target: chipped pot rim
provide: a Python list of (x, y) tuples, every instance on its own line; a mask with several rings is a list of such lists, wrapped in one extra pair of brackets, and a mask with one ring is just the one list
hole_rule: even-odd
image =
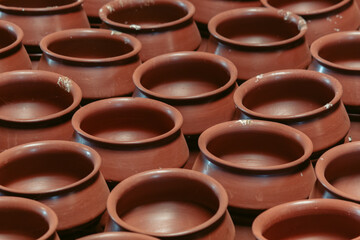
[(30, 119), (22, 119), (10, 118), (4, 115), (0, 115), (0, 121), (3, 121), (17, 123), (38, 123), (47, 121), (62, 117), (76, 110), (77, 107), (79, 106), (82, 99), (82, 92), (79, 86), (72, 80), (62, 75), (52, 72), (45, 71), (41, 70), (18, 70), (14, 71), (6, 72), (0, 74), (0, 89), (2, 85), (12, 84), (16, 82), (21, 82), (33, 79), (39, 83), (43, 82), (52, 83), (72, 95), (73, 100), (71, 104), (64, 109), (58, 112), (44, 116)]
[(11, 22), (4, 20), (0, 20), (0, 28), (1, 28), (5, 30), (9, 33), (15, 35), (16, 39), (10, 44), (2, 48), (0, 48), (0, 54), (3, 54), (9, 51), (10, 51), (20, 45), (22, 45), (22, 41), (24, 36), (23, 30), (17, 25)]
[(33, 14), (40, 13), (47, 14), (51, 13), (56, 12), (73, 9), (73, 8), (82, 7), (83, 1), (85, 0), (74, 0), (73, 2), (66, 4), (58, 6), (42, 7), (31, 8), (29, 7), (22, 7), (8, 6), (1, 4), (0, 5), (0, 12), (2, 11), (17, 12), (27, 14), (31, 13)]
[[(311, 139), (304, 133), (292, 127), (280, 123), (261, 120), (234, 120), (232, 121), (224, 122), (213, 126), (205, 130), (199, 137), (198, 143), (201, 154), (204, 154), (209, 160), (215, 164), (218, 164), (238, 170), (254, 171), (269, 172), (288, 169), (298, 166), (303, 163), (309, 160), (313, 150), (313, 145)], [(215, 155), (208, 150), (208, 143), (217, 137), (237, 132), (246, 131), (246, 132), (255, 131), (259, 132), (261, 130), (268, 133), (272, 133), (275, 135), (285, 135), (286, 138), (294, 140), (298, 145), (302, 147), (303, 151), (302, 155), (298, 158), (283, 164), (267, 166), (260, 166), (248, 167), (227, 161)]]

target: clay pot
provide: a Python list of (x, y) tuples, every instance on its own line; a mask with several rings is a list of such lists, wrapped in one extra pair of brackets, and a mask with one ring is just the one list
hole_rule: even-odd
[(23, 31), (16, 25), (10, 22), (6, 21), (0, 20), (0, 72), (5, 72), (15, 70), (27, 69), (31, 69), (32, 65), (29, 57), (22, 43), (23, 35)]
[(133, 96), (151, 98), (162, 101), (175, 107), (179, 110), (184, 118), (184, 123), (182, 129), (185, 135), (198, 135), (209, 127), (218, 123), (233, 119), (235, 110), (235, 105), (233, 101), (233, 96), (236, 86), (237, 70), (233, 63), (223, 57), (208, 53), (192, 52), (178, 52), (163, 55), (153, 58), (146, 62), (136, 69), (133, 78), (136, 88)]
[(235, 232), (233, 223), (227, 210), (228, 200), (225, 189), (216, 181), (212, 178), (201, 173), (185, 169), (164, 169), (144, 172), (130, 177), (117, 185), (110, 194), (107, 204), (107, 208), (110, 218), (105, 230), (110, 231), (128, 231), (140, 233), (164, 239), (189, 240), (195, 239), (200, 240), (220, 239), (225, 240), (233, 240)]
[(253, 232), (257, 240), (311, 239), (351, 239), (356, 240), (360, 239), (360, 205), (342, 200), (328, 199), (317, 199), (315, 200), (304, 200), (281, 204), (266, 211), (256, 218), (252, 226)]
[(141, 98), (112, 98), (91, 103), (83, 107), (76, 112), (72, 118), (72, 122), (75, 133), (75, 141), (88, 145), (96, 149), (101, 156), (103, 161), (101, 170), (106, 180), (111, 181), (119, 182), (132, 175), (146, 170), (169, 167), (182, 167), (186, 162), (189, 155), (189, 151), (184, 137), (181, 130), (183, 120), (179, 111), (172, 107), (159, 101)]
[(108, 232), (106, 233), (100, 233), (91, 235), (78, 239), (79, 240), (158, 240), (158, 238), (156, 238), (149, 236), (135, 233), (125, 232)]
[(226, 189), (229, 196), (229, 205), (234, 211), (249, 210), (263, 210), (285, 202), (308, 198), (316, 179), (312, 165), (309, 159), (313, 149), (311, 140), (303, 133), (291, 127), (276, 122), (253, 120), (240, 120), (221, 123), (207, 129), (200, 135), (199, 146), (201, 153), (194, 163), (193, 170), (202, 172), (218, 180)]
[(57, 217), (53, 210), (41, 203), (33, 200), (16, 197), (0, 197), (0, 239), (23, 239), (60, 240), (56, 232), (58, 221)]
[(193, 5), (186, 0), (131, 0), (116, 1), (116, 0), (103, 6), (100, 10), (99, 15), (103, 23), (101, 27), (124, 32), (135, 36), (142, 44), (142, 50), (140, 54), (141, 60), (145, 61), (151, 58), (165, 53), (181, 51), (191, 51), (195, 50), (200, 46), (201, 38), (199, 31), (193, 19), (195, 9)]
[(90, 23), (92, 27), (100, 27), (101, 23), (101, 20), (99, 16), (99, 11), (102, 6), (110, 2), (112, 0), (83, 0), (83, 7), (85, 11)]
[(59, 221), (57, 229), (60, 235), (66, 235), (74, 232), (84, 227), (100, 218), (106, 208), (106, 201), (109, 194), (109, 190), (103, 177), (99, 170), (101, 162), (99, 154), (92, 149), (81, 144), (68, 141), (51, 141), (49, 140), (29, 143), (12, 148), (0, 153), (0, 195), (20, 196), (26, 198), (35, 199), (45, 204), (54, 210), (58, 217)]
[(352, 31), (350, 32), (342, 32), (330, 34), (322, 37), (315, 41), (311, 46), (310, 50), (313, 57), (313, 60), (309, 67), (309, 69), (328, 74), (338, 79), (342, 85), (344, 93), (342, 99), (348, 112), (355, 113), (360, 113), (360, 97), (358, 94), (359, 89), (357, 80), (360, 75), (360, 58), (356, 50), (360, 48), (360, 32), (356, 31)]
[(139, 54), (141, 47), (141, 43), (135, 38), (129, 35), (113, 31), (101, 29), (71, 29), (50, 34), (41, 40), (40, 44), (43, 54), (38, 65), (39, 69), (56, 72), (64, 75), (72, 79), (79, 85), (82, 91), (84, 99), (91, 100), (128, 95), (132, 93), (135, 87), (132, 80), (132, 75), (134, 71), (140, 64)]
[(29, 70), (8, 72), (0, 74), (0, 152), (17, 145), (34, 141), (55, 139), (56, 140), (71, 140), (73, 132), (70, 120), (74, 112), (78, 107), (81, 100), (81, 91), (78, 85), (68, 78), (58, 74), (44, 71)]
[(303, 0), (292, 0), (288, 1), (272, 0), (260, 0), (263, 5), (269, 8), (282, 11), (290, 11), (302, 17), (306, 20), (308, 26), (308, 30), (306, 34), (306, 39), (310, 45), (317, 39), (325, 35), (336, 32), (342, 31), (357, 30), (360, 25), (360, 12), (357, 3), (353, 0), (317, 0), (313, 1)]
[(313, 143), (314, 147), (312, 159), (319, 157), (326, 150), (344, 141), (350, 127), (350, 121), (343, 104), (341, 100), (343, 93), (341, 84), (334, 78), (328, 75), (313, 71), (299, 70), (285, 70), (272, 72), (260, 75), (249, 80), (241, 85), (236, 91), (234, 95), (234, 101), (238, 108), (238, 119), (259, 119), (273, 121), (283, 123), (291, 126), (303, 132), (310, 137)]
[(345, 143), (350, 142), (356, 141), (360, 141), (360, 115), (358, 114), (348, 114), (350, 121), (350, 128), (347, 136), (345, 139)]
[(17, 1), (9, 0), (2, 0), (0, 4), (0, 19), (6, 20), (17, 24), (24, 32), (24, 36), (23, 43), (29, 53), (39, 53), (40, 51), (38, 46), (41, 39), (52, 32), (56, 32), (61, 30), (75, 28), (90, 27), (86, 14), (82, 7), (83, 0), (57, 0), (53, 1), (43, 0), (33, 1), (21, 0)]
[(259, 74), (276, 70), (294, 68), (307, 68), (311, 60), (311, 55), (305, 40), (305, 35), (307, 28), (304, 19), (288, 12), (281, 12), (265, 8), (243, 8), (226, 11), (217, 15), (210, 20), (208, 26), (211, 35), (207, 45), (207, 51), (212, 52), (225, 57), (232, 61), (236, 66), (238, 70), (238, 80), (244, 81)]

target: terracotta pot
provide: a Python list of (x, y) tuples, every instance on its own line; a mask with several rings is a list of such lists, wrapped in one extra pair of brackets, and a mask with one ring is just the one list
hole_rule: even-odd
[(198, 135), (209, 127), (218, 123), (234, 119), (235, 105), (233, 101), (233, 95), (236, 88), (237, 70), (233, 63), (223, 57), (208, 53), (192, 52), (178, 52), (159, 56), (149, 60), (136, 69), (133, 78), (136, 88), (133, 96), (150, 98), (162, 101), (175, 107), (179, 110), (184, 118), (184, 123), (182, 129), (185, 135)]
[(272, 208), (259, 215), (255, 220), (252, 227), (256, 239), (261, 240), (309, 239), (351, 239), (356, 240), (360, 239), (360, 205), (346, 201), (331, 199), (317, 199), (315, 200), (308, 200), (298, 201), (282, 204)]
[(323, 152), (337, 144), (343, 142), (350, 128), (350, 122), (344, 106), (341, 100), (343, 93), (341, 84), (334, 78), (328, 75), (308, 70), (282, 70), (259, 75), (249, 80), (240, 86), (236, 91), (234, 95), (234, 101), (238, 108), (238, 119), (259, 119), (280, 122), (291, 126), (303, 132), (310, 137), (313, 143), (314, 147), (313, 159), (319, 157)]
[(45, 0), (31, 1), (21, 0), (17, 1), (7, 0), (2, 0), (0, 4), (0, 19), (6, 20), (17, 24), (24, 32), (24, 36), (23, 43), (28, 51), (31, 53), (38, 53), (40, 50), (38, 46), (41, 39), (50, 33), (66, 29), (86, 27), (90, 27), (86, 14), (82, 7), (83, 0), (61, 0), (49, 1)]
[(0, 37), (1, 35), (0, 42), (0, 72), (5, 72), (15, 70), (27, 69), (31, 69), (32, 65), (29, 57), (22, 43), (23, 35), (23, 31), (16, 25), (10, 22), (6, 21), (0, 20)]
[(264, 210), (281, 203), (308, 198), (316, 179), (312, 165), (309, 159), (313, 149), (311, 140), (303, 133), (291, 127), (276, 122), (252, 120), (238, 120), (218, 124), (206, 130), (200, 135), (199, 142), (200, 154), (194, 164), (193, 169), (209, 175), (219, 181), (227, 191), (229, 198), (229, 206), (235, 210)]
[(110, 216), (110, 220), (106, 227), (106, 231), (128, 231), (140, 233), (164, 239), (190, 240), (194, 239), (201, 240), (219, 239), (228, 240), (233, 240), (235, 235), (234, 226), (230, 217), (227, 211), (228, 199), (225, 189), (216, 181), (212, 178), (201, 173), (185, 169), (164, 169), (144, 172), (130, 177), (117, 185), (110, 194), (107, 204), (107, 210)]
[(349, 32), (342, 32), (330, 34), (322, 37), (315, 41), (311, 46), (310, 50), (313, 57), (313, 60), (309, 67), (309, 69), (321, 72), (332, 76), (338, 79), (343, 86), (344, 92), (342, 99), (348, 112), (355, 113), (360, 113), (360, 96), (358, 96), (359, 87), (358, 86), (357, 80), (360, 75), (360, 58), (355, 49), (360, 49), (360, 32), (356, 31), (351, 31)]
[(41, 203), (33, 200), (16, 197), (0, 197), (0, 239), (23, 239), (60, 240), (56, 232), (58, 221), (57, 217), (53, 210)]
[(17, 146), (0, 153), (0, 195), (20, 196), (26, 198), (35, 199), (45, 204), (54, 210), (58, 217), (59, 221), (57, 229), (60, 235), (66, 235), (84, 227), (99, 218), (106, 209), (106, 201), (109, 194), (109, 190), (103, 177), (99, 170), (101, 162), (99, 154), (92, 149), (81, 144), (68, 141), (39, 141)]
[(195, 10), (194, 6), (186, 0), (129, 0), (117, 1), (115, 0), (103, 6), (100, 10), (99, 15), (103, 23), (101, 27), (121, 31), (133, 35), (142, 42), (142, 50), (140, 56), (143, 62), (151, 58), (165, 53), (181, 51), (192, 51), (197, 49), (200, 45), (201, 41), (201, 37), (193, 18)]
[(189, 151), (184, 137), (181, 130), (183, 120), (179, 111), (172, 107), (159, 101), (141, 98), (114, 98), (93, 102), (83, 107), (75, 113), (72, 119), (73, 127), (75, 131), (75, 141), (88, 145), (96, 149), (102, 157), (103, 161), (101, 168), (106, 180), (111, 181), (119, 182), (132, 175), (146, 170), (169, 167), (182, 167), (186, 162), (189, 155)]
[(44, 71), (28, 70), (8, 72), (0, 74), (0, 152), (4, 150), (20, 144), (41, 140), (71, 140), (73, 132), (70, 120), (74, 112), (79, 106), (81, 99), (81, 91), (78, 85), (68, 78), (58, 74)]
[(72, 79), (79, 85), (82, 90), (84, 99), (97, 99), (128, 95), (132, 93), (135, 87), (132, 80), (132, 75), (134, 71), (140, 64), (139, 53), (141, 49), (141, 43), (135, 38), (129, 35), (113, 31), (101, 29), (71, 29), (49, 34), (41, 40), (40, 44), (43, 54), (38, 65), (39, 69), (56, 72), (64, 75)]
[(99, 27), (101, 23), (101, 20), (99, 16), (99, 11), (102, 6), (112, 1), (110, 0), (83, 0), (83, 7), (85, 11), (90, 23), (92, 27)]
[(158, 238), (156, 238), (149, 236), (141, 234), (126, 232), (108, 232), (106, 233), (100, 233), (91, 235), (78, 239), (79, 240), (158, 240)]
[(345, 139), (345, 143), (350, 142), (356, 141), (360, 141), (360, 115), (358, 114), (348, 114), (350, 121), (350, 128), (347, 136)]
[(306, 20), (308, 26), (308, 30), (306, 34), (306, 39), (310, 45), (317, 39), (325, 35), (336, 32), (342, 31), (357, 30), (360, 25), (360, 12), (356, 2), (353, 0), (313, 0), (315, 1), (299, 0), (282, 1), (276, 0), (260, 0), (263, 5), (272, 9), (292, 12), (302, 17)]
[(259, 74), (276, 70), (294, 68), (307, 68), (311, 60), (311, 55), (305, 40), (305, 34), (307, 30), (306, 23), (302, 18), (290, 13), (277, 11), (265, 8), (244, 8), (226, 11), (217, 15), (210, 20), (208, 26), (211, 35), (207, 45), (207, 51), (212, 52), (225, 57), (232, 61), (236, 66), (238, 70), (238, 80), (244, 81)]

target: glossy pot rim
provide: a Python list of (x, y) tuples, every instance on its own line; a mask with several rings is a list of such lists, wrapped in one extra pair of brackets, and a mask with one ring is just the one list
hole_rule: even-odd
[[(221, 219), (227, 211), (228, 201), (228, 196), (226, 191), (221, 184), (211, 177), (202, 173), (187, 169), (167, 168), (164, 169), (152, 170), (139, 173), (128, 178), (119, 183), (111, 192), (107, 201), (107, 209), (111, 219), (125, 229), (134, 232), (148, 235), (160, 238), (175, 237), (180, 237), (198, 232), (211, 226)], [(144, 231), (129, 224), (128, 224), (119, 217), (117, 213), (116, 207), (119, 197), (128, 190), (154, 177), (166, 177), (168, 176), (194, 180), (200, 182), (210, 189), (217, 196), (219, 203), (218, 209), (217, 210), (210, 219), (199, 225), (190, 229), (175, 233), (156, 233)]]
[(350, 143), (342, 144), (334, 147), (325, 152), (319, 159), (316, 164), (315, 169), (315, 173), (320, 184), (326, 189), (338, 197), (346, 199), (355, 202), (360, 203), (360, 198), (350, 194), (342, 191), (334, 186), (329, 182), (325, 176), (326, 168), (332, 163), (337, 161), (338, 162), (342, 160), (338, 159), (347, 154), (351, 153), (355, 153), (359, 152), (360, 142), (355, 141)]
[[(75, 131), (82, 136), (91, 141), (102, 144), (107, 144), (117, 146), (132, 146), (146, 144), (156, 142), (165, 139), (174, 135), (180, 131), (183, 123), (183, 118), (180, 112), (175, 108), (163, 102), (151, 99), (136, 97), (117, 97), (115, 98), (110, 98), (96, 101), (88, 104), (77, 110), (73, 116), (72, 121), (72, 125)], [(160, 135), (153, 137), (140, 140), (123, 142), (119, 141), (111, 140), (104, 138), (97, 137), (88, 133), (81, 129), (81, 125), (82, 121), (92, 114), (95, 111), (108, 108), (108, 109), (113, 110), (121, 105), (149, 107), (153, 108), (166, 114), (173, 121), (174, 125), (170, 130)]]
[(56, 214), (51, 208), (44, 204), (38, 201), (26, 198), (10, 196), (1, 196), (0, 199), (0, 207), (1, 209), (3, 204), (4, 205), (8, 208), (10, 207), (27, 211), (36, 212), (37, 214), (42, 216), (46, 220), (49, 225), (49, 227), (45, 234), (44, 234), (37, 240), (41, 240), (50, 239), (55, 233), (56, 235), (56, 231), (58, 224), (58, 218)]
[(129, 232), (101, 232), (103, 233), (99, 233), (90, 235), (77, 239), (80, 240), (126, 240), (151, 240), (158, 240), (158, 238), (155, 238), (150, 236), (137, 233)]
[[(340, 102), (343, 93), (343, 89), (341, 84), (338, 80), (331, 76), (326, 74), (311, 70), (295, 69), (288, 69), (284, 70), (279, 70), (258, 75), (246, 81), (241, 85), (237, 88), (234, 94), (234, 101), (237, 107), (243, 112), (247, 115), (252, 116), (256, 118), (276, 121), (289, 120), (298, 120), (311, 117), (315, 117), (321, 113), (331, 111), (333, 107)], [(290, 78), (292, 79), (301, 77), (305, 77), (314, 81), (321, 81), (325, 84), (331, 86), (334, 92), (334, 96), (328, 103), (323, 106), (313, 110), (306, 112), (293, 115), (273, 115), (256, 112), (246, 107), (243, 103), (243, 99), (246, 94), (254, 89), (259, 87), (262, 82), (267, 82), (271, 81), (275, 82), (286, 81)]]
[(11, 22), (4, 20), (0, 20), (0, 27), (7, 30), (10, 33), (15, 35), (16, 36), (16, 40), (9, 45), (0, 49), (0, 54), (3, 54), (13, 49), (22, 44), (22, 42), (24, 35), (23, 30), (17, 25)]
[[(213, 96), (223, 92), (230, 88), (236, 84), (237, 76), (237, 69), (235, 65), (229, 60), (221, 56), (210, 53), (202, 52), (180, 51), (181, 52), (170, 53), (157, 56), (148, 60), (135, 69), (133, 76), (133, 81), (137, 89), (144, 93), (148, 95), (164, 101), (169, 100), (182, 100), (184, 101), (189, 100), (193, 100), (205, 98)], [(198, 60), (205, 59), (222, 66), (224, 70), (228, 72), (230, 77), (228, 81), (222, 86), (214, 90), (204, 93), (196, 95), (188, 96), (183, 96), (179, 97), (175, 96), (160, 94), (153, 91), (147, 88), (141, 83), (141, 79), (144, 74), (148, 72), (157, 67), (157, 65), (165, 65), (171, 61), (175, 62), (179, 60), (183, 60), (185, 59), (193, 60), (194, 59)]]
[(0, 74), (0, 86), (14, 83), (15, 81), (20, 82), (27, 81), (27, 77), (36, 79), (38, 77), (42, 77), (40, 82), (49, 82), (59, 86), (63, 90), (71, 94), (73, 98), (73, 101), (70, 106), (56, 113), (50, 114), (49, 115), (31, 119), (13, 119), (3, 115), (0, 115), (0, 120), (9, 122), (18, 123), (36, 123), (43, 122), (51, 120), (62, 117), (70, 113), (76, 109), (79, 105), (82, 99), (82, 92), (79, 86), (74, 81), (63, 75), (52, 72), (40, 70), (18, 70), (14, 71), (6, 72)]
[[(81, 63), (108, 63), (125, 60), (138, 55), (141, 50), (142, 46), (139, 40), (132, 36), (128, 34), (119, 32), (114, 30), (101, 29), (87, 28), (80, 28), (76, 29), (69, 29), (51, 33), (44, 37), (40, 42), (40, 47), (44, 54), (48, 55), (49, 57), (57, 59), (63, 61)], [(79, 37), (83, 38), (87, 37), (91, 38), (95, 37), (96, 38), (110, 38), (118, 41), (124, 44), (128, 44), (132, 47), (131, 51), (125, 54), (113, 57), (99, 58), (84, 58), (67, 56), (62, 54), (57, 53), (52, 51), (48, 48), (50, 44), (57, 41), (66, 40), (73, 38), (74, 37)]]
[(0, 184), (0, 189), (7, 192), (12, 193), (19, 195), (42, 195), (53, 194), (74, 189), (79, 186), (85, 183), (90, 181), (94, 178), (99, 174), (102, 161), (99, 153), (90, 147), (76, 142), (60, 140), (45, 140), (43, 141), (37, 141), (24, 144), (18, 145), (14, 147), (7, 149), (0, 153), (0, 168), (10, 162), (19, 161), (19, 154), (21, 161), (21, 157), (33, 153), (37, 154), (43, 152), (48, 152), (50, 151), (55, 152), (60, 150), (74, 153), (83, 155), (86, 159), (91, 161), (93, 165), (92, 170), (83, 178), (65, 186), (50, 190), (42, 191), (32, 191), (20, 190), (7, 187)]
[[(319, 212), (324, 211), (331, 211), (335, 213), (343, 212), (348, 213), (351, 217), (351, 214), (358, 216), (360, 211), (360, 205), (355, 203), (343, 200), (335, 199), (317, 199), (311, 199), (294, 201), (280, 204), (271, 208), (266, 210), (256, 217), (252, 225), (252, 231), (257, 240), (268, 240), (262, 234), (264, 231), (273, 225), (272, 220), (275, 224), (282, 220), (293, 218), (296, 216), (311, 215), (314, 211), (314, 210)], [(360, 239), (360, 237), (355, 237), (354, 239)]]
[[(211, 35), (212, 36), (219, 41), (226, 44), (230, 44), (237, 47), (264, 48), (275, 47), (282, 46), (296, 41), (302, 38), (306, 39), (305, 38), (305, 34), (307, 31), (307, 25), (305, 20), (301, 17), (294, 14), (290, 12), (281, 10), (277, 11), (268, 8), (260, 7), (253, 8), (242, 8), (229, 10), (220, 13), (211, 18), (208, 24), (208, 29)], [(268, 16), (277, 18), (282, 19), (286, 22), (296, 24), (299, 32), (294, 36), (284, 40), (265, 43), (258, 43), (254, 44), (241, 42), (227, 38), (218, 33), (216, 29), (221, 23), (230, 19), (236, 19), (244, 17), (251, 15), (257, 15), (264, 16)]]
[(20, 7), (8, 6), (0, 4), (0, 11), (4, 11), (17, 12), (22, 14), (25, 13), (33, 13), (31, 14), (41, 13), (45, 14), (54, 13), (60, 11), (68, 10), (82, 6), (84, 0), (75, 0), (71, 3), (59, 6), (45, 7), (32, 8), (26, 7)]
[(331, 67), (332, 69), (349, 71), (354, 72), (360, 72), (360, 68), (358, 67), (352, 67), (334, 63), (321, 57), (319, 53), (323, 48), (333, 44), (336, 43), (338, 44), (345, 40), (350, 40), (354, 42), (358, 41), (360, 46), (360, 32), (358, 31), (344, 31), (342, 32), (331, 33), (317, 39), (311, 44), (310, 48), (310, 52), (313, 58), (325, 66)]
[[(270, 172), (273, 171), (283, 170), (295, 167), (309, 160), (310, 157), (313, 151), (313, 144), (310, 138), (302, 132), (294, 128), (287, 125), (275, 122), (259, 120), (235, 120), (231, 121), (220, 123), (205, 130), (200, 136), (198, 142), (200, 152), (206, 156), (210, 161), (216, 164), (231, 168), (235, 170), (258, 171)], [(301, 157), (290, 162), (284, 164), (268, 166), (245, 167), (222, 159), (216, 156), (208, 150), (207, 146), (209, 142), (217, 137), (227, 134), (232, 133), (246, 131), (258, 131), (260, 130), (279, 135), (285, 135), (289, 139), (296, 141), (302, 147), (304, 152)]]
[[(192, 19), (195, 13), (195, 7), (190, 1), (186, 0), (144, 0), (154, 4), (161, 3), (165, 3), (175, 5), (187, 11), (186, 15), (176, 20), (164, 23), (159, 24), (155, 24), (144, 26), (133, 24), (125, 24), (113, 21), (108, 18), (109, 14), (119, 9), (119, 5), (124, 4), (120, 1), (114, 0), (102, 6), (99, 11), (99, 16), (102, 22), (112, 27), (126, 30), (131, 32), (134, 31), (136, 32), (160, 30), (175, 26), (180, 25)], [(145, 1), (139, 1), (139, 5)]]

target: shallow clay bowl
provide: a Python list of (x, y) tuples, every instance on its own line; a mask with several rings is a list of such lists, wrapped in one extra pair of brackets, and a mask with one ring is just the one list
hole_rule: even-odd
[(128, 232), (107, 232), (105, 233), (100, 233), (86, 236), (79, 239), (77, 240), (158, 240), (158, 238), (156, 238), (149, 236), (141, 234)]

